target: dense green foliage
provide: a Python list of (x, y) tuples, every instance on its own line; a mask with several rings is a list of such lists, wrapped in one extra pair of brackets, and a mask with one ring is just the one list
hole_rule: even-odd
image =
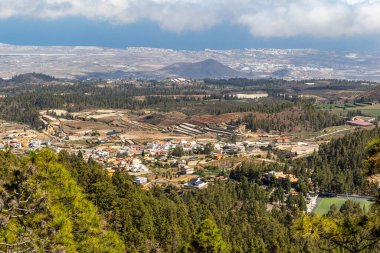
[(197, 243), (193, 242), (200, 239), (197, 234), (207, 218), (211, 220), (219, 227), (226, 248), (231, 252), (281, 252), (288, 249), (299, 253), (304, 244), (292, 243), (290, 228), (292, 217), (297, 217), (300, 213), (297, 208), (292, 211), (287, 209), (279, 210), (272, 213), (266, 211), (266, 204), (268, 200), (268, 193), (264, 188), (255, 183), (243, 179), (239, 182), (232, 181), (226, 182), (218, 182), (204, 190), (198, 191), (186, 191), (179, 195), (176, 189), (169, 187), (164, 190), (160, 187), (155, 187), (147, 191), (134, 184), (132, 179), (126, 172), (118, 171), (111, 177), (107, 176), (101, 166), (90, 159), (88, 163), (84, 162), (80, 156), (72, 155), (63, 152), (59, 154), (59, 159), (66, 167), (71, 168), (71, 173), (76, 176), (80, 185), (84, 188), (92, 202), (97, 204), (113, 230), (117, 231), (123, 238), (128, 247), (127, 252), (147, 252), (154, 251), (173, 252), (186, 249), (191, 253)]
[(343, 124), (344, 120), (337, 116), (326, 111), (314, 109), (310, 104), (298, 103), (290, 106), (288, 110), (284, 110), (277, 112), (275, 111), (271, 114), (262, 115), (259, 119), (255, 114), (251, 114), (236, 122), (236, 124), (245, 123), (248, 129), (255, 131), (260, 130), (268, 132), (273, 130), (283, 132), (289, 132), (302, 130), (307, 131), (316, 131), (324, 129), (324, 128)]
[(369, 143), (366, 149), (366, 153), (368, 157), (364, 164), (365, 168), (367, 171), (366, 175), (373, 175), (379, 173), (380, 173), (380, 137), (376, 137)]
[[(0, 117), (9, 121), (16, 121), (28, 124), (35, 128), (44, 127), (39, 119), (38, 111), (49, 109), (64, 109), (70, 112), (96, 108), (106, 108), (138, 110), (147, 108), (165, 112), (172, 111), (179, 111), (189, 115), (197, 115), (208, 114), (217, 115), (226, 113), (241, 112), (263, 113), (267, 114), (265, 119), (253, 120), (247, 119), (248, 123), (252, 125), (252, 129), (260, 128), (284, 131), (292, 128), (288, 123), (293, 121), (297, 124), (304, 121), (303, 126), (309, 130), (319, 129), (323, 127), (342, 123), (337, 117), (323, 111), (317, 111), (307, 104), (314, 101), (296, 96), (285, 95), (279, 90), (272, 90), (270, 86), (289, 82), (278, 80), (263, 81), (255, 80), (249, 81), (262, 83), (269, 82), (269, 86), (264, 89), (271, 97), (254, 100), (239, 100), (230, 89), (219, 88), (207, 83), (181, 86), (172, 84), (168, 85), (164, 83), (150, 82), (140, 83), (140, 85), (125, 83), (109, 85), (104, 82), (99, 81), (77, 82), (72, 84), (56, 81), (52, 84), (48, 83), (27, 84), (22, 81), (26, 77), (22, 76), (19, 84), (8, 87), (0, 87), (1, 91), (5, 96), (0, 102)], [(285, 123), (277, 117), (277, 114), (292, 108), (302, 108), (302, 115), (290, 115)], [(244, 92), (246, 88), (238, 88), (238, 91)]]
[(348, 200), (339, 210), (336, 207), (332, 206), (328, 214), (324, 216), (318, 216), (314, 215), (308, 216), (304, 216), (295, 222), (293, 229), (298, 237), (311, 239), (318, 247), (318, 249), (327, 252), (351, 252), (355, 253), (360, 252), (379, 252), (380, 248), (380, 230), (379, 215), (380, 215), (377, 204), (369, 213), (366, 213), (361, 209), (359, 204)]
[(1, 221), (0, 232), (0, 250), (4, 252), (120, 252), (124, 251), (125, 246), (116, 234), (105, 229), (102, 219), (98, 216), (96, 207), (89, 201), (68, 170), (56, 162), (56, 155), (48, 150), (19, 159), (9, 152), (0, 152), (1, 199), (0, 197), (1, 208), (0, 217)]
[(372, 195), (376, 193), (376, 186), (368, 183), (367, 178), (371, 173), (363, 162), (367, 157), (366, 148), (370, 140), (380, 135), (380, 130), (377, 128), (370, 131), (366, 130), (347, 135), (342, 138), (336, 139), (327, 144), (322, 145), (317, 153), (301, 162), (294, 162), (294, 171), (297, 176), (311, 176), (315, 185), (321, 192), (346, 193), (355, 193)]
[[(378, 198), (376, 203), (368, 210), (362, 209), (359, 203), (348, 200), (338, 209), (336, 205), (332, 205), (328, 213), (322, 216), (312, 215), (308, 216), (304, 216), (295, 221), (293, 227), (295, 234), (298, 238), (304, 238), (313, 242), (317, 245), (319, 249), (330, 252), (380, 252), (380, 203)], [(377, 138), (368, 145), (366, 153), (367, 157), (366, 161), (379, 155), (378, 140)], [(378, 166), (370, 163), (366, 165), (371, 170), (370, 166)]]
[[(0, 117), (6, 120), (23, 122), (35, 128), (43, 126), (38, 119), (38, 111), (45, 109), (66, 109), (69, 111), (75, 111), (92, 108), (140, 109), (159, 104), (163, 105), (183, 101), (195, 101), (199, 98), (192, 97), (186, 95), (202, 95), (206, 94), (202, 87), (175, 87), (155, 86), (153, 82), (149, 87), (136, 87), (131, 85), (109, 86), (103, 86), (96, 82), (79, 82), (72, 85), (59, 84), (53, 85), (22, 85), (2, 90), (7, 96), (0, 101)], [(133, 98), (136, 96), (145, 96), (145, 100), (140, 100)], [(181, 95), (179, 98), (172, 95)]]
[(228, 246), (223, 240), (220, 231), (214, 222), (209, 219), (205, 219), (199, 226), (193, 236), (190, 243), (186, 244), (181, 250), (181, 252), (195, 252), (199, 253), (203, 252), (207, 253), (208, 252), (219, 252), (221, 253), (229, 251)]
[[(377, 247), (377, 226), (374, 222), (378, 214), (375, 209), (367, 214), (358, 210), (354, 205), (346, 204), (338, 211), (332, 208), (326, 221), (314, 216), (302, 218), (305, 204), (301, 195), (287, 198), (284, 202), (284, 194), (290, 190), (289, 182), (269, 182), (269, 186), (262, 186), (262, 177), (264, 172), (275, 169), (288, 170), (294, 169), (275, 164), (264, 166), (247, 163), (238, 168), (236, 172), (231, 173), (231, 180), (219, 181), (205, 189), (198, 191), (180, 191), (172, 187), (163, 188), (154, 186), (148, 191), (133, 183), (133, 179), (125, 172), (117, 170), (111, 178), (100, 164), (91, 159), (84, 161), (81, 154), (75, 155), (62, 151), (58, 156), (47, 149), (20, 159), (8, 152), (0, 152), (1, 186), (1, 209), (0, 246), (4, 250), (16, 247), (24, 247), (44, 252), (48, 251), (59, 252), (309, 252), (322, 252), (322, 248), (346, 249), (345, 247), (333, 245), (328, 239), (338, 233), (346, 233), (345, 236), (353, 236), (349, 231), (357, 231), (361, 237), (355, 237), (366, 250)], [(378, 155), (377, 141), (373, 141), (363, 156), (369, 158)], [(376, 134), (378, 130), (363, 132), (344, 138), (366, 138)], [(282, 208), (267, 212), (266, 207), (268, 202), (282, 203)], [(310, 235), (306, 230), (312, 228), (314, 233), (321, 232), (325, 238)], [(326, 230), (323, 226), (327, 221), (339, 230)], [(353, 230), (344, 230), (347, 222)], [(301, 186), (297, 186), (300, 193), (304, 193)]]

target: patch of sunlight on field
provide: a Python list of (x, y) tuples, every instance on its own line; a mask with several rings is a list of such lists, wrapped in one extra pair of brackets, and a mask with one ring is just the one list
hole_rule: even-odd
[(325, 197), (327, 198), (320, 198), (319, 201), (320, 201), (317, 206), (313, 211), (313, 213), (320, 215), (326, 214), (330, 210), (330, 206), (334, 204), (338, 207), (338, 209), (348, 200), (352, 200), (359, 203), (362, 207), (365, 207), (365, 210), (368, 211), (373, 203), (373, 202), (370, 201), (366, 199), (353, 198), (349, 198), (337, 197), (329, 198)]

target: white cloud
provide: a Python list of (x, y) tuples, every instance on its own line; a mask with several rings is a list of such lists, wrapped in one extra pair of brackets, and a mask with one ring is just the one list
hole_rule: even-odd
[(290, 1), (281, 1), (263, 6), (260, 10), (243, 14), (239, 17), (238, 22), (248, 27), (253, 35), (269, 37), (278, 36), (285, 36), (306, 35), (330, 37), (337, 36), (344, 36), (370, 34), (380, 34), (380, 1), (350, 0), (333, 1), (329, 0), (309, 0), (301, 1), (294, 0)]
[(268, 37), (278, 37), (302, 35), (309, 35), (319, 37), (327, 37), (361, 35), (380, 35), (380, 0), (32, 0), (0, 0), (0, 19), (6, 19), (12, 17), (24, 17), (42, 19), (55, 19), (74, 16), (80, 16), (88, 19), (101, 20), (116, 23), (128, 24), (142, 20), (149, 20), (157, 23), (164, 29), (179, 32), (187, 30), (199, 30), (206, 29), (220, 23), (228, 23), (237, 24), (247, 27), (253, 36)]

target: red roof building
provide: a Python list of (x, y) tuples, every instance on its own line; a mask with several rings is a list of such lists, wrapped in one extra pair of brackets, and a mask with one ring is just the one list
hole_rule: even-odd
[(373, 124), (368, 122), (357, 120), (354, 120), (346, 122), (348, 125), (359, 126), (372, 126)]

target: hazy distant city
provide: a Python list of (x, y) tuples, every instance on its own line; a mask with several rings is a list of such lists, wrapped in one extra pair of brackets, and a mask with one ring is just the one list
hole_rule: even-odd
[(213, 59), (237, 71), (236, 75), (240, 77), (255, 78), (281, 78), (289, 80), (297, 80), (318, 78), (329, 79), (347, 79), (380, 81), (380, 52), (333, 52), (310, 49), (251, 49), (229, 50), (178, 51), (169, 49), (147, 48), (128, 48), (124, 49), (93, 47), (72, 47), (56, 46), (52, 47), (36, 46), (17, 46), (0, 44), (0, 77), (6, 79), (18, 74), (34, 72), (46, 73), (59, 78), (78, 79), (96, 78), (111, 79), (126, 78), (155, 79), (164, 79), (177, 75), (161, 70), (165, 67), (178, 62), (194, 63), (208, 59)]

